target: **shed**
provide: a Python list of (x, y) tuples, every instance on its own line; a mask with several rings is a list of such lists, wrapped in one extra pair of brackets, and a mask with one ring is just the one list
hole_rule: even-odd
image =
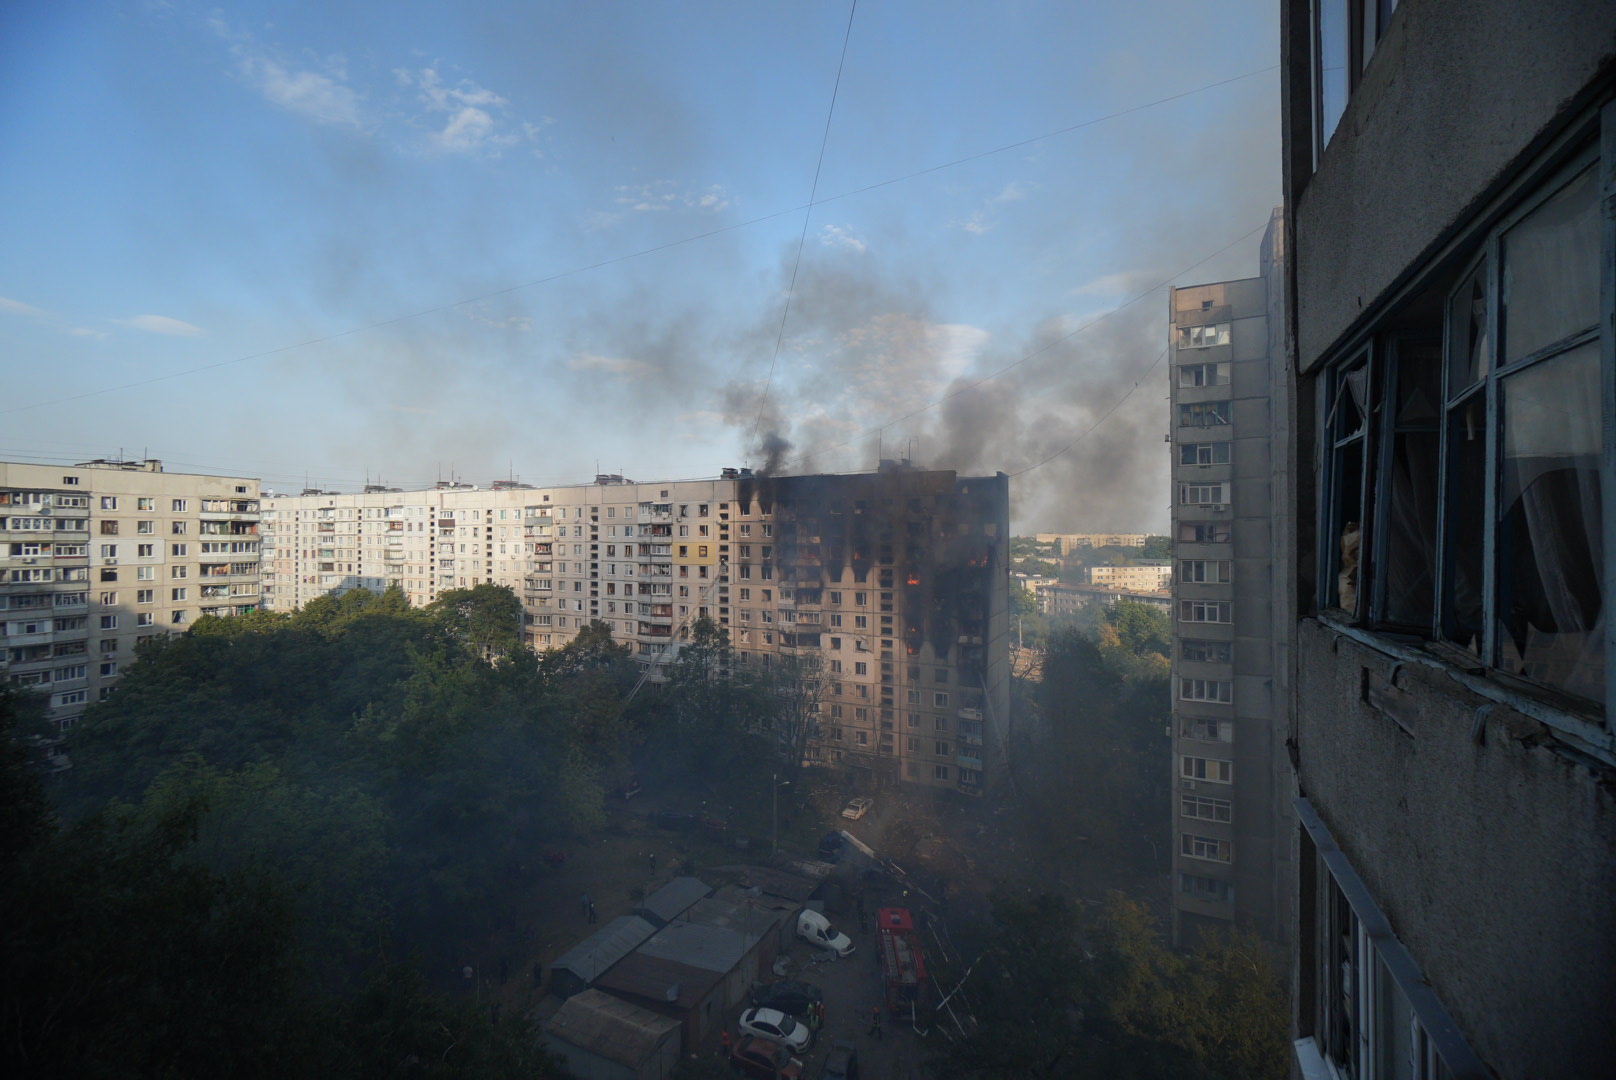
[(674, 878), (645, 899), (635, 914), (658, 928), (666, 925), (681, 915), (695, 903), (711, 894), (713, 889), (695, 877), (683, 876)]
[(569, 997), (592, 985), (598, 977), (656, 932), (656, 927), (642, 918), (634, 916), (620, 916), (611, 920), (596, 933), (572, 948), (550, 965), (552, 992), (562, 997)]
[(668, 1080), (679, 1061), (682, 1049), (679, 1022), (597, 990), (586, 989), (569, 998), (544, 1026), (542, 1038), (546, 1048), (562, 1059), (568, 1072), (581, 1080)]
[(684, 1026), (685, 1045), (696, 1047), (721, 1026), (724, 1018), (723, 990), (725, 974), (637, 952), (625, 958), (597, 981), (596, 988), (679, 1022)]

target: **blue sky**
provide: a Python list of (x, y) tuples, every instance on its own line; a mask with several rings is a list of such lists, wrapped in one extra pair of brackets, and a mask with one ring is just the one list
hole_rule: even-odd
[[(1279, 193), (1276, 4), (860, 2), (825, 137), (849, 5), (819, 2), (198, 4), (150, 2), (10, 5), (0, 19), (0, 337), (9, 390), (0, 406), (0, 455), (15, 461), (151, 455), (178, 469), (256, 474), (278, 489), (430, 483), (443, 474), (481, 483), (511, 473), (534, 483), (582, 482), (599, 469), (646, 479), (715, 475), (723, 465), (762, 463), (757, 437), (772, 430), (791, 442), (794, 468), (859, 468), (910, 449), (922, 464), (1014, 473), (1074, 440), (1150, 372), (1121, 408), (1070, 452), (1015, 481), (1018, 528), (1162, 529), (1167, 519), (1166, 398), (1164, 289), (1115, 310), (1150, 287), (1255, 274), (1257, 235), (1213, 254), (1263, 224)], [(962, 388), (1093, 322), (1088, 328), (975, 389)]]

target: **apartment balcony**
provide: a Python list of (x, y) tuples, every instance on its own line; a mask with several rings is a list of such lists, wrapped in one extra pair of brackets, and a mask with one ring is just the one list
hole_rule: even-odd
[(955, 760), (957, 767), (968, 768), (980, 771), (984, 768), (984, 760), (979, 752), (973, 755), (961, 752), (956, 754)]
[(638, 624), (638, 632), (640, 636), (654, 638), (672, 638), (672, 625), (665, 625), (649, 622), (642, 618)]
[(957, 713), (958, 720), (980, 722), (985, 718), (982, 710), (978, 708), (960, 708)]
[(546, 578), (542, 579), (529, 577), (524, 580), (524, 591), (531, 594), (550, 595), (553, 591), (553, 579)]
[[(89, 631), (86, 626), (73, 630), (47, 630), (37, 633), (12, 633), (5, 636), (4, 640), (7, 648), (50, 647), (61, 644), (87, 641)], [(52, 618), (47, 617), (37, 620), (47, 626), (52, 624)], [(27, 620), (12, 619), (13, 624), (26, 623)], [(6, 655), (0, 651), (0, 658)]]
[(553, 523), (553, 517), (550, 511), (538, 511), (530, 508), (524, 513), (523, 524), (528, 527), (549, 526)]

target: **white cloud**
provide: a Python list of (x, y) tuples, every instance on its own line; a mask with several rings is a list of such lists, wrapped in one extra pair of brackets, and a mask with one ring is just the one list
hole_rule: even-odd
[(629, 358), (603, 356), (589, 353), (577, 353), (570, 359), (569, 364), (574, 370), (599, 370), (622, 376), (645, 374), (654, 371), (653, 367), (645, 362)]
[(394, 74), (400, 86), (416, 91), (417, 99), (430, 113), (442, 117), (442, 127), (428, 135), (427, 146), (442, 153), (461, 154), (487, 153), (495, 157), (505, 148), (516, 145), (524, 138), (535, 139), (540, 129), (538, 125), (520, 121), (521, 135), (509, 130), (504, 115), (509, 105), (508, 98), (464, 78), (453, 85), (446, 83), (436, 67), (427, 67), (416, 70), (395, 69)]
[(1132, 296), (1160, 282), (1159, 275), (1147, 270), (1128, 270), (1101, 276), (1074, 287), (1069, 291), (1074, 295), (1122, 296)]
[(1029, 193), (1037, 189), (1038, 185), (1021, 181), (1010, 181), (1001, 191), (985, 200), (983, 204), (966, 218), (953, 221), (950, 224), (972, 234), (980, 235), (991, 231), (998, 223), (997, 208), (1007, 203), (1020, 201), (1026, 198)]
[(821, 244), (828, 247), (837, 247), (858, 253), (867, 252), (867, 243), (848, 226), (827, 224), (821, 228), (819, 236)]
[(151, 333), (191, 337), (203, 335), (207, 332), (198, 327), (180, 320), (166, 316), (149, 314), (136, 316), (126, 320), (115, 320), (125, 325)]
[(66, 320), (59, 316), (24, 302), (0, 296), (0, 310), (34, 319), (73, 336), (103, 339), (109, 336), (105, 331), (69, 325)]
[(0, 309), (17, 314), (30, 316), (38, 318), (44, 318), (49, 317), (43, 310), (23, 302), (3, 297), (0, 297)]
[(294, 65), (258, 46), (249, 35), (234, 31), (217, 15), (209, 21), (212, 29), (228, 42), (240, 75), (270, 102), (320, 123), (361, 129), (365, 126), (360, 97), (347, 83), (347, 73), (342, 57), (329, 58), (325, 63), (326, 73)]
[[(704, 213), (718, 213), (729, 207), (733, 200), (722, 185), (710, 185), (706, 188), (681, 192), (671, 180), (659, 180), (648, 184), (634, 185), (621, 185), (616, 188), (615, 202), (629, 211), (638, 212), (657, 212), (685, 208)], [(596, 214), (602, 225), (614, 223), (617, 216)]]

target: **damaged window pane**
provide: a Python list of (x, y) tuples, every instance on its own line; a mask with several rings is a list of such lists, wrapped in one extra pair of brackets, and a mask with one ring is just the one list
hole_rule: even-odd
[(1604, 696), (1602, 507), (1600, 485), (1601, 415), (1599, 343), (1592, 342), (1502, 379), (1503, 443), (1498, 571), (1497, 630), (1502, 668), (1591, 699)]
[(1392, 412), (1393, 432), (1386, 477), (1385, 510), (1385, 557), (1379, 583), (1384, 597), (1381, 622), (1429, 634), (1433, 623), (1440, 464), (1440, 399), (1441, 345), (1432, 344), (1419, 346), (1403, 345), (1398, 350)]
[(1442, 634), (1447, 640), (1478, 655), (1482, 653), (1483, 611), (1483, 571), (1485, 538), (1486, 438), (1485, 393), (1476, 391), (1449, 414), (1449, 428), (1447, 578), (1444, 584), (1445, 604)]
[(1593, 325), (1598, 321), (1600, 224), (1594, 171), (1587, 169), (1505, 234), (1502, 244), (1501, 307), (1503, 364), (1512, 363)]

